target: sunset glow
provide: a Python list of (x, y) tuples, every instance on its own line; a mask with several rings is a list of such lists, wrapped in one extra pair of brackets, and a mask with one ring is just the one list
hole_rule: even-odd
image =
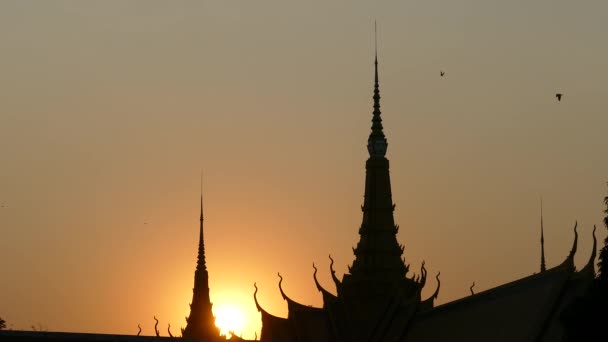
[(246, 321), (244, 311), (239, 306), (229, 303), (221, 304), (214, 308), (214, 313), (216, 320), (215, 322), (217, 327), (220, 328), (220, 333), (228, 338), (232, 335), (232, 333), (236, 334), (237, 336), (241, 334), (245, 326)]
[(0, 1), (0, 75), (0, 254), (0, 316), (11, 330), (157, 336), (179, 335), (190, 315), (198, 258), (202, 191), (204, 195), (204, 268), (208, 271), (205, 296), (207, 327), (211, 326), (208, 301), (222, 334), (260, 339), (264, 313), (287, 319), (289, 306), (277, 284), (295, 302), (323, 309), (323, 296), (315, 282), (337, 296), (336, 284), (353, 265), (363, 217), (368, 137), (372, 123), (375, 57), (377, 52), (383, 128), (386, 135), (394, 218), (405, 261), (418, 276), (423, 260), (429, 276), (419, 297), (428, 299), (439, 285), (435, 275), (441, 272), (441, 290), (434, 305), (441, 305), (470, 296), (471, 283), (476, 294), (537, 272), (541, 266), (540, 217), (542, 204), (547, 269), (561, 264), (572, 248), (574, 222), (578, 222), (579, 243), (574, 263), (580, 270), (591, 256), (593, 225), (599, 246), (608, 234), (603, 225), (608, 176), (607, 142), (608, 44), (602, 44), (608, 31), (608, 1), (440, 1), (174, 1)]

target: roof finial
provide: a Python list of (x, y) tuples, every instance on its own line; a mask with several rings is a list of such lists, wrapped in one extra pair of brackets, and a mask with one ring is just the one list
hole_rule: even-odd
[(540, 215), (541, 235), (541, 241), (540, 239), (541, 245), (541, 272), (547, 271), (546, 270), (545, 256), (544, 249), (544, 231), (543, 220), (542, 201), (542, 197), (541, 195), (540, 204)]

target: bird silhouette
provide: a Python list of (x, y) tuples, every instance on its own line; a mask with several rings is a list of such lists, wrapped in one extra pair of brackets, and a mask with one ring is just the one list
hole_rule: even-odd
[(441, 70), (440, 71), (440, 76), (442, 76), (442, 78), (445, 74), (445, 72)]
[(555, 95), (558, 101), (561, 101), (561, 99), (563, 95), (562, 93), (558, 93)]

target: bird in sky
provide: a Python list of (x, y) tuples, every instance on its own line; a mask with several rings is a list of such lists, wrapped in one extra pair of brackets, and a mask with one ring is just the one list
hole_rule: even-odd
[(442, 70), (440, 70), (440, 76), (442, 76), (442, 78), (445, 74), (446, 73)]
[(558, 101), (561, 101), (561, 99), (563, 95), (562, 93), (558, 93), (555, 95)]

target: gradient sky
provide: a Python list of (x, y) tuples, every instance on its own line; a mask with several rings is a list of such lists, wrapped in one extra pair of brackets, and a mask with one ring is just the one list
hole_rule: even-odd
[[(358, 240), (367, 151), (365, 147), (371, 124), (373, 72), (373, 20), (378, 20), (381, 96), (400, 242), (405, 245), (405, 259), (417, 272), (424, 259), (430, 276), (441, 270), (440, 305), (467, 295), (472, 281), (479, 292), (539, 271), (539, 201), (543, 197), (546, 259), (550, 268), (562, 262), (570, 251), (573, 223), (578, 219), (580, 238), (576, 262), (579, 267), (590, 257), (593, 225), (598, 224), (598, 240), (607, 236), (601, 223), (608, 178), (607, 140), (608, 56), (608, 1), (524, 0), (300, 1), (269, 0), (213, 1), (47, 1), (5, 0), (0, 3), (0, 205), (0, 316), (15, 329), (134, 334), (141, 323), (143, 334), (153, 335), (155, 314), (164, 335), (169, 322), (175, 335), (186, 322), (197, 254), (200, 174), (204, 169), (206, 248), (212, 300), (216, 306), (234, 303), (248, 312), (249, 324), (241, 333), (251, 339), (261, 324), (252, 298), (254, 281), (258, 283), (260, 303), (270, 312), (283, 317), (288, 312), (277, 288), (279, 270), (286, 293), (299, 302), (320, 306), (322, 301), (312, 279), (312, 262), (319, 264), (319, 281), (333, 291), (327, 256), (332, 253), (340, 277), (354, 258), (351, 248)], [(435, 280), (429, 279), (423, 298), (434, 292)], [(557, 103), (554, 93), (564, 92), (563, 100)]]

